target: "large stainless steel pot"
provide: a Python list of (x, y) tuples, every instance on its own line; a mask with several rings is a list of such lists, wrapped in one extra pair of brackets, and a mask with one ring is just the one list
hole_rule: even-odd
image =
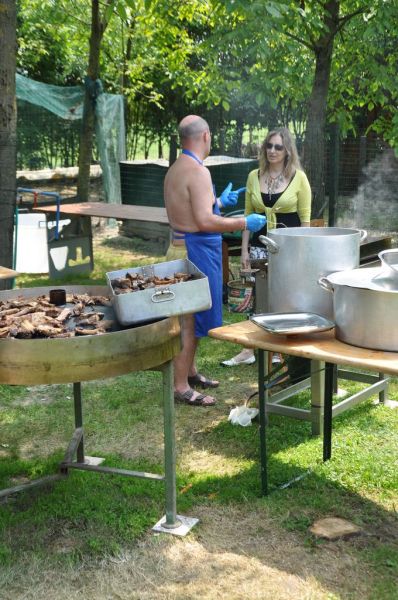
[(268, 278), (268, 312), (294, 312), (299, 311), (316, 313), (331, 319), (333, 318), (333, 303), (331, 295), (317, 284), (319, 278), (333, 272), (356, 268), (359, 264), (360, 252), (359, 248), (360, 242), (366, 238), (366, 232), (362, 230), (332, 227), (318, 228), (296, 227), (269, 230), (268, 236), (260, 236), (260, 241), (267, 246), (269, 251)]
[(391, 351), (398, 351), (398, 335), (397, 326), (398, 304), (398, 277), (393, 277), (383, 269), (377, 268), (362, 268), (349, 271), (333, 273), (319, 279), (319, 285), (326, 291), (332, 292), (332, 296), (334, 307), (335, 332), (336, 338), (351, 345), (378, 350)]

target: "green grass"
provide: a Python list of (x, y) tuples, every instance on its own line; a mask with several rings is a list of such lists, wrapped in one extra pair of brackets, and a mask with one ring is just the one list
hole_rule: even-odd
[[(394, 599), (398, 561), (397, 498), (397, 446), (398, 412), (368, 400), (339, 416), (334, 422), (332, 460), (322, 463), (322, 439), (311, 436), (311, 423), (272, 415), (267, 430), (271, 495), (260, 498), (258, 430), (256, 425), (247, 428), (233, 427), (227, 420), (229, 409), (243, 402), (256, 387), (256, 368), (246, 366), (228, 370), (219, 365), (220, 360), (233, 355), (238, 346), (205, 338), (199, 348), (199, 363), (205, 372), (223, 381), (217, 394), (219, 402), (210, 412), (177, 406), (177, 466), (178, 510), (183, 514), (195, 514), (195, 505), (233, 505), (264, 510), (284, 528), (299, 535), (305, 549), (314, 553), (323, 545), (309, 534), (308, 527), (317, 518), (334, 515), (349, 519), (364, 528), (366, 535), (348, 541), (346, 549), (366, 564), (375, 598)], [(76, 471), (72, 471), (69, 477), (49, 487), (13, 496), (0, 506), (0, 566), (0, 581), (7, 582), (7, 569), (29, 559), (49, 564), (75, 565), (117, 554), (135, 544), (164, 513), (164, 486), (156, 482)], [(83, 395), (87, 454), (105, 457), (105, 465), (161, 473), (163, 469), (161, 375), (154, 372), (139, 372), (117, 378), (83, 384)], [(0, 488), (55, 472), (73, 432), (73, 393), (71, 385), (26, 387), (1, 385), (0, 390)], [(148, 243), (113, 239), (99, 244), (95, 251), (95, 270), (90, 277), (75, 278), (74, 283), (105, 284), (104, 272), (114, 269), (164, 260)], [(51, 285), (60, 282), (32, 276), (23, 276), (17, 281), (22, 286)], [(294, 401), (295, 406), (309, 407), (310, 393), (305, 390)], [(395, 378), (391, 383), (389, 397), (398, 401), (398, 382)], [(345, 381), (342, 386), (351, 393), (358, 391), (362, 384)], [(278, 489), (281, 484), (300, 476), (304, 477), (285, 489)], [(225, 312), (225, 322), (237, 321), (243, 317)]]

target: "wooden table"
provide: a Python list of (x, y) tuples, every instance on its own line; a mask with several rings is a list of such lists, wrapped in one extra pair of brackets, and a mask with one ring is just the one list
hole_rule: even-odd
[(117, 204), (101, 202), (84, 202), (80, 203), (61, 204), (58, 209), (57, 205), (38, 207), (32, 210), (41, 212), (56, 213), (59, 209), (59, 213), (65, 215), (113, 218), (119, 220), (134, 220), (156, 222), (165, 224), (169, 223), (165, 208), (135, 205)]
[(85, 257), (89, 256), (90, 260), (88, 267), (90, 271), (94, 268), (94, 260), (92, 234), (84, 234), (77, 236), (63, 232), (62, 239), (58, 240), (58, 226), (61, 215), (75, 217), (97, 217), (108, 218), (125, 221), (135, 221), (151, 225), (158, 224), (162, 227), (169, 224), (166, 209), (159, 207), (119, 204), (100, 202), (85, 202), (81, 203), (68, 203), (37, 207), (32, 210), (36, 211), (55, 214), (56, 225), (55, 232), (55, 239), (51, 243), (49, 254), (50, 277), (57, 277), (74, 273), (87, 272), (87, 266), (83, 265), (72, 266), (66, 261), (64, 269), (58, 270), (53, 260), (52, 253), (55, 247), (63, 246), (67, 248), (67, 257), (71, 256), (77, 258), (77, 252), (81, 252), (81, 255)]
[(329, 460), (331, 456), (332, 426), (332, 405), (334, 386), (333, 365), (345, 365), (353, 367), (358, 367), (372, 371), (398, 376), (398, 353), (366, 349), (349, 345), (335, 339), (334, 330), (310, 335), (288, 336), (277, 335), (268, 333), (255, 324), (249, 321), (221, 327), (210, 330), (209, 336), (223, 341), (227, 341), (258, 350), (258, 375), (260, 430), (260, 450), (262, 494), (268, 494), (266, 440), (266, 393), (264, 381), (266, 375), (267, 363), (265, 353), (274, 352), (307, 358), (325, 363), (325, 390), (323, 424), (323, 461)]
[(20, 274), (18, 272), (8, 268), (0, 266), (0, 280), (11, 279), (12, 279)]

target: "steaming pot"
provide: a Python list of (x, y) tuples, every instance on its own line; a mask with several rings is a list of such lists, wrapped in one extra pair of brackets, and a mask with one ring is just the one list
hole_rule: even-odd
[(260, 241), (267, 246), (269, 252), (268, 263), (268, 312), (312, 312), (323, 316), (329, 319), (333, 319), (333, 299), (330, 293), (318, 285), (318, 279), (331, 273), (351, 269), (359, 266), (360, 252), (360, 242), (366, 238), (367, 233), (363, 230), (332, 227), (315, 228), (307, 227), (292, 227), (294, 228), (273, 229), (268, 232), (268, 236), (260, 236)]
[(330, 274), (326, 277), (320, 278), (319, 285), (325, 290), (331, 292), (334, 306), (335, 334), (337, 339), (352, 345), (378, 350), (391, 351), (398, 351), (397, 317), (398, 313), (398, 273), (391, 273), (387, 268), (362, 268)]

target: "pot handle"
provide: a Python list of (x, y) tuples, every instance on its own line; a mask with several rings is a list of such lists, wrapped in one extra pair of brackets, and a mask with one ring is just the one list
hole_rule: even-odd
[(154, 303), (166, 302), (169, 301), (174, 300), (175, 296), (175, 293), (168, 288), (167, 288), (160, 290), (156, 290), (154, 294), (151, 297), (151, 301)]
[(367, 236), (367, 231), (362, 229), (359, 230), (360, 234), (360, 242), (364, 242), (362, 241), (366, 240)]
[(334, 289), (332, 285), (329, 281), (325, 276), (323, 276), (318, 279), (317, 283), (325, 290), (332, 293), (334, 292)]
[(279, 245), (268, 237), (263, 235), (259, 235), (259, 241), (265, 245), (271, 253), (275, 253), (279, 252)]

